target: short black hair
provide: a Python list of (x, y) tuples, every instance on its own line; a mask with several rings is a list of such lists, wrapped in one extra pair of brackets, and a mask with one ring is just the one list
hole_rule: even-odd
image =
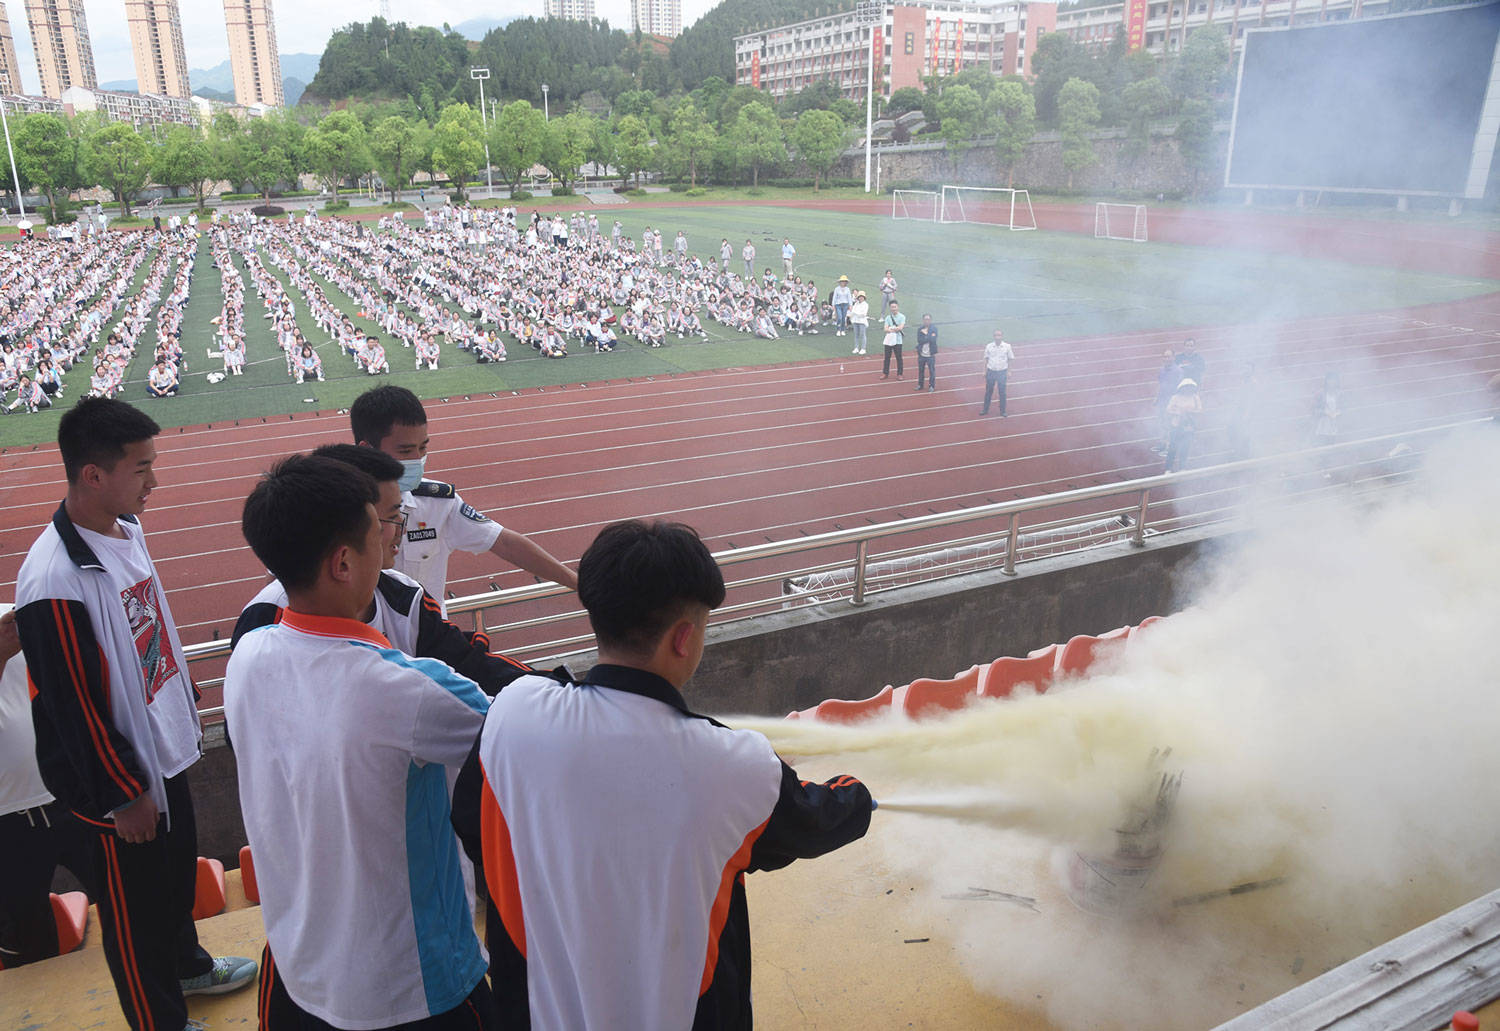
[(411, 390), (398, 386), (388, 385), (372, 389), (357, 397), (349, 409), (350, 420), (355, 442), (365, 442), (377, 446), (391, 431), (395, 425), (424, 425), (428, 422), (425, 410), (419, 398)]
[(157, 436), (161, 428), (151, 417), (128, 403), (110, 398), (86, 397), (81, 399), (61, 418), (58, 429), (58, 445), (63, 461), (67, 482), (72, 485), (86, 466), (93, 464), (110, 471), (122, 457), (128, 445)]
[(305, 589), (317, 582), (321, 561), (335, 548), (345, 544), (360, 548), (369, 529), (369, 506), (378, 502), (378, 486), (369, 474), (349, 464), (326, 457), (296, 454), (282, 460), (257, 484), (245, 501), (242, 514), (242, 533), (258, 559), (289, 590)]
[(578, 572), (578, 592), (599, 643), (638, 654), (649, 653), (664, 633), (695, 604), (714, 609), (723, 603), (726, 591), (721, 571), (695, 530), (678, 522), (627, 520), (605, 526), (582, 556)]
[(328, 458), (351, 465), (363, 471), (378, 483), (401, 480), (404, 470), (401, 462), (376, 448), (357, 444), (338, 443), (320, 446), (312, 452), (313, 456)]

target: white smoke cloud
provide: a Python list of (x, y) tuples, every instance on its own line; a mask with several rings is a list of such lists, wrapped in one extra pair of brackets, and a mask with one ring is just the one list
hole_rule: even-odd
[[(1500, 545), (1493, 536), (1500, 505), (1500, 434), (1486, 428), (1433, 450), (1419, 483), (1372, 504), (1337, 504), (1277, 512), (1233, 554), (1203, 569), (1192, 607), (1142, 634), (1112, 667), (1036, 698), (981, 704), (946, 720), (909, 724), (895, 718), (848, 729), (769, 720), (735, 721), (766, 731), (806, 776), (826, 765), (861, 776), (879, 798), (967, 805), (963, 820), (880, 811), (871, 830), (892, 869), (921, 885), (914, 902), (935, 928), (948, 928), (964, 971), (979, 989), (1045, 1012), (1060, 1028), (1201, 1028), (1219, 1022), (1488, 890), (1500, 883), (1500, 723), (1493, 641), (1500, 618)], [(1184, 776), (1163, 856), (1134, 913), (1093, 916), (1071, 904), (1056, 873), (1079, 849), (1103, 856), (1128, 806), (1144, 790), (1148, 756), (1157, 746), (1173, 749), (1168, 764)], [(975, 886), (1035, 899), (1035, 907), (951, 897)], [(1192, 902), (1190, 898), (1280, 878), (1269, 887)], [(961, 655), (954, 667), (991, 657)]]

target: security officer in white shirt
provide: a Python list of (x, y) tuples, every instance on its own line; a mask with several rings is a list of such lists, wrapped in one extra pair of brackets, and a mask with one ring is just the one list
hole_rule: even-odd
[(488, 552), (534, 575), (576, 590), (576, 574), (523, 534), (506, 529), (463, 501), (453, 485), (422, 478), (429, 442), (425, 409), (414, 393), (399, 386), (383, 386), (368, 391), (356, 399), (349, 412), (355, 442), (376, 448), (403, 463), (404, 474), (400, 482), (408, 525), (395, 568), (418, 581), (445, 608), (448, 555), (453, 551)]

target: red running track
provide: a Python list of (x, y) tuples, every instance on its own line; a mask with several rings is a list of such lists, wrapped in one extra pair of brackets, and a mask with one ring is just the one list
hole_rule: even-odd
[[(984, 375), (978, 351), (947, 349), (939, 359), (939, 390), (916, 394), (914, 359), (904, 380), (881, 381), (877, 356), (459, 397), (427, 403), (434, 446), (428, 474), (457, 483), (468, 501), (572, 563), (606, 522), (625, 517), (673, 516), (693, 524), (716, 550), (1158, 473), (1150, 411), (1161, 350), (1186, 335), (1182, 329), (1025, 343), (1012, 372), (1010, 418), (978, 417)], [(1253, 357), (1263, 370), (1256, 434), (1267, 451), (1304, 442), (1312, 394), (1327, 369), (1342, 370), (1348, 408), (1342, 428), (1351, 437), (1449, 422), (1486, 413), (1485, 379), (1500, 366), (1500, 294), (1398, 312), (1307, 319), (1256, 327), (1205, 327), (1193, 332), (1206, 359), (1206, 428), (1198, 437), (1195, 464), (1224, 455), (1226, 414), (1233, 406), (1239, 361)], [(347, 418), (331, 412), (168, 430), (158, 442), (160, 484), (143, 519), (185, 642), (227, 635), (236, 614), (265, 577), (238, 534), (239, 507), (257, 475), (281, 455), (348, 437)], [(0, 451), (0, 598), (9, 598), (25, 551), (65, 491), (54, 446)], [(489, 556), (455, 555), (450, 567), (450, 593), (461, 595), (524, 582)]]

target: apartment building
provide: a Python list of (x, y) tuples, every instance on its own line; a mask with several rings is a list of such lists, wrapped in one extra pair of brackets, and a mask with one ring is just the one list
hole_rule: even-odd
[(37, 63), (42, 93), (47, 96), (60, 99), (66, 89), (76, 86), (93, 89), (98, 86), (92, 49), (82, 0), (26, 0), (26, 11)]
[(865, 96), (871, 49), (876, 52), (876, 88), (883, 96), (907, 86), (920, 88), (925, 77), (951, 75), (968, 68), (981, 67), (996, 75), (1031, 75), (1029, 60), (1040, 37), (1056, 26), (1057, 4), (1011, 0), (999, 3), (977, 3), (960, 0), (913, 0), (882, 5), (874, 24), (864, 24), (853, 10), (735, 37), (736, 83), (754, 86), (779, 99), (820, 81), (832, 81), (846, 97), (857, 98)]
[(223, 0), (236, 102), (242, 106), (265, 105), (271, 107), (283, 107), (285, 102), (272, 0)]
[(137, 77), (138, 88), (141, 92), (184, 98), (191, 97), (178, 0), (124, 0)]
[(1177, 52), (1192, 31), (1210, 23), (1223, 28), (1237, 53), (1248, 29), (1314, 24), (1390, 13), (1390, 0), (1132, 0), (1084, 9), (1059, 5), (1055, 29), (1094, 51), (1107, 48), (1118, 34), (1133, 35), (1132, 49), (1143, 48), (1152, 53)]

